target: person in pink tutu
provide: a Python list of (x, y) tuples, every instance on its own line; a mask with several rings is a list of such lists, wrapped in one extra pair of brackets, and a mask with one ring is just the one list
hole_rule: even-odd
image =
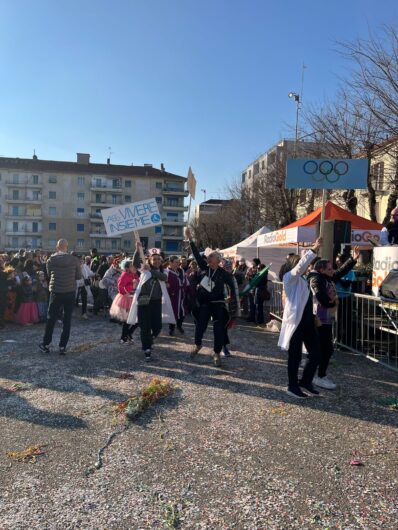
[(30, 325), (39, 322), (39, 317), (37, 305), (34, 299), (32, 283), (32, 280), (30, 276), (24, 276), (21, 283), (21, 294), (22, 300), (14, 320), (16, 323), (24, 325)]
[(118, 289), (118, 293), (114, 299), (110, 311), (110, 317), (123, 323), (122, 332), (120, 343), (125, 344), (133, 342), (133, 334), (138, 325), (138, 324), (131, 325), (127, 323), (127, 319), (133, 299), (133, 296), (139, 282), (139, 275), (131, 259), (125, 259), (121, 262), (120, 267), (123, 272), (119, 278), (117, 285)]

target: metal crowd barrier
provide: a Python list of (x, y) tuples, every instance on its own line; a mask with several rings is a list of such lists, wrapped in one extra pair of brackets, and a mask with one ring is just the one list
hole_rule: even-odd
[[(340, 299), (337, 318), (334, 331), (335, 343), (339, 346), (363, 355), (372, 360), (381, 363), (387, 367), (398, 371), (398, 303), (381, 299), (377, 297), (363, 294), (352, 293), (348, 297)], [(282, 298), (282, 282), (274, 281), (270, 303), (270, 311), (271, 317), (281, 320), (283, 315)]]

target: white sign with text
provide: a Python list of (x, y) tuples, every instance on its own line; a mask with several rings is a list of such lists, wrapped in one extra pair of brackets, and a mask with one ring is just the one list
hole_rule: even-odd
[(107, 235), (112, 236), (140, 230), (153, 226), (162, 224), (162, 220), (157, 205), (156, 199), (153, 198), (133, 203), (105, 209), (101, 211)]

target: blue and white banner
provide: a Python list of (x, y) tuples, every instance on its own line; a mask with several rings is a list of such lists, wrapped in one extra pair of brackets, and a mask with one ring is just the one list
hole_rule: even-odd
[(315, 189), (362, 189), (367, 188), (368, 162), (366, 157), (361, 159), (287, 159), (286, 188)]
[(101, 214), (105, 225), (106, 232), (108, 236), (113, 236), (143, 229), (153, 226), (162, 224), (161, 218), (155, 198), (133, 203), (101, 210)]

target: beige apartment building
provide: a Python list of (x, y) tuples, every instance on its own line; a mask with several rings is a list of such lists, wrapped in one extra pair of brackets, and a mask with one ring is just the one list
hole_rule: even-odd
[(111, 165), (109, 158), (106, 164), (91, 163), (89, 154), (78, 153), (76, 162), (41, 160), (36, 156), (31, 159), (0, 157), (0, 249), (11, 250), (26, 248), (53, 251), (57, 240), (61, 238), (67, 238), (71, 250), (83, 253), (94, 247), (101, 253), (114, 253), (122, 250), (130, 252), (134, 249), (134, 237), (132, 233), (111, 237), (107, 237), (100, 211), (106, 208), (155, 197), (162, 217), (162, 225), (139, 231), (145, 248), (159, 247), (167, 254), (178, 253), (182, 248), (185, 206), (184, 199), (188, 194), (185, 188), (186, 178), (166, 171), (163, 165), (158, 169), (149, 164), (142, 166)]

